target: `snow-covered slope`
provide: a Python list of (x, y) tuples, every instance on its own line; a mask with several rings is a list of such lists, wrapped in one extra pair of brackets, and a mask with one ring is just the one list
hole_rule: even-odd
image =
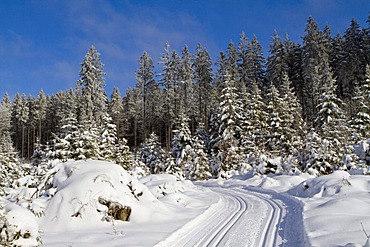
[[(20, 188), (9, 192), (9, 197), (0, 199), (0, 220), (6, 218), (6, 226), (0, 234), (18, 238), (13, 242), (25, 246), (35, 246), (40, 236), (44, 246), (152, 246), (156, 245), (163, 246), (174, 245), (191, 246), (196, 245), (265, 246), (363, 246), (368, 241), (365, 232), (370, 233), (370, 176), (351, 175), (343, 171), (337, 171), (330, 175), (314, 178), (304, 174), (297, 176), (253, 176), (249, 174), (242, 176), (236, 176), (228, 180), (213, 180), (194, 184), (189, 181), (179, 181), (176, 177), (166, 174), (152, 175), (137, 179), (131, 176), (121, 167), (115, 164), (99, 161), (72, 161), (55, 165), (46, 175), (38, 188)], [(99, 202), (101, 198), (130, 207), (132, 212), (128, 221), (113, 220), (108, 214), (108, 207)]]

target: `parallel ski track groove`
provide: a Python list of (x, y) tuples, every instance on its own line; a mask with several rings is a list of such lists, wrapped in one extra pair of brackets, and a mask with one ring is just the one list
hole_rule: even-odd
[(255, 196), (259, 198), (265, 202), (271, 209), (270, 214), (266, 222), (266, 224), (262, 232), (261, 233), (262, 238), (260, 242), (259, 246), (277, 246), (277, 242), (279, 230), (280, 223), (282, 222), (282, 214), (283, 210), (284, 210), (282, 206), (276, 202), (265, 197), (263, 195), (252, 193)]
[[(261, 222), (259, 233), (259, 237), (255, 239), (253, 246), (260, 246), (262, 247), (284, 245), (284, 230), (281, 226), (285, 209), (285, 203), (271, 199), (268, 194), (261, 193), (238, 187), (234, 188), (211, 188), (217, 193), (223, 195), (217, 205), (211, 210), (188, 223), (159, 244), (157, 246), (222, 246), (227, 245), (228, 238), (232, 237), (232, 229), (238, 227), (238, 223), (241, 224), (247, 217), (248, 208), (255, 204), (248, 205), (250, 197), (254, 197), (264, 205), (266, 205), (265, 217)], [(279, 234), (280, 229), (282, 232)]]
[(241, 196), (237, 195), (234, 195), (229, 198), (232, 198), (234, 202), (237, 205), (233, 214), (229, 216), (227, 220), (218, 225), (218, 227), (213, 231), (202, 239), (203, 240), (196, 245), (197, 246), (217, 246), (221, 243), (224, 238), (228, 233), (235, 225), (247, 209), (248, 207), (246, 202)]

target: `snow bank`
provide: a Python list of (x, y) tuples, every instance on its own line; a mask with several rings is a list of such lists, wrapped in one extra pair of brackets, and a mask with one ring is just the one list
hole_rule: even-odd
[(39, 245), (40, 236), (39, 233), (39, 229), (36, 217), (28, 210), (14, 203), (6, 202), (1, 202), (5, 204), (5, 206), (2, 206), (2, 211), (0, 215), (0, 226), (1, 232), (0, 243), (6, 245), (6, 246), (10, 244), (13, 246), (28, 246), (30, 247)]
[(45, 210), (45, 215), (41, 221), (41, 228), (50, 231), (66, 231), (76, 229), (95, 227), (100, 224), (106, 223), (107, 213), (108, 208), (98, 202), (100, 197), (132, 208), (130, 222), (138, 222), (149, 221), (159, 217), (160, 218), (165, 217), (167, 210), (165, 206), (154, 197), (147, 187), (131, 176), (121, 167), (111, 163), (100, 161), (75, 161), (56, 165), (53, 169), (49, 171), (45, 177), (51, 181), (51, 188), (43, 192), (47, 195), (51, 194), (52, 196)]
[(359, 175), (352, 176), (348, 173), (344, 171), (337, 171), (332, 174), (311, 179), (306, 180), (294, 188), (290, 189), (288, 193), (301, 199), (305, 203), (304, 216), (305, 226), (312, 245), (317, 246), (360, 246), (368, 240), (362, 229), (361, 223), (367, 232), (370, 233), (370, 199), (369, 195), (370, 191), (370, 177)]

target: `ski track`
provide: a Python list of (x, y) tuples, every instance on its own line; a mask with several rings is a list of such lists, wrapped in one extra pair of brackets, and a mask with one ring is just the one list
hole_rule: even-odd
[[(275, 192), (255, 188), (243, 187), (230, 187), (226, 188), (220, 187), (209, 187), (219, 195), (219, 200), (208, 208), (204, 213), (195, 218), (173, 233), (167, 238), (156, 245), (157, 247), (168, 246), (258, 246), (264, 247), (269, 246), (308, 246), (306, 235), (303, 228), (302, 211), (302, 206), (299, 202)], [(291, 215), (286, 213), (291, 211)]]

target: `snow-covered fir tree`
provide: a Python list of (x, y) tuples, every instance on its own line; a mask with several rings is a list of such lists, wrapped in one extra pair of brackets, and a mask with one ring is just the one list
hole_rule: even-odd
[(128, 145), (127, 144), (127, 140), (124, 138), (120, 138), (116, 144), (115, 147), (114, 158), (114, 162), (120, 165), (125, 169), (128, 171), (130, 171), (135, 168), (135, 164), (132, 153), (131, 154), (130, 149)]
[[(315, 120), (315, 130), (320, 137), (313, 140), (320, 142), (312, 145), (313, 146), (318, 146), (319, 150), (317, 154), (312, 154), (312, 150), (308, 150), (309, 152), (314, 158), (309, 158), (310, 161), (307, 163), (306, 170), (311, 169), (315, 169), (320, 174), (329, 174), (334, 170), (343, 168), (343, 164), (342, 159), (345, 154), (345, 149), (348, 144), (348, 138), (349, 134), (348, 129), (345, 123), (345, 116), (343, 111), (341, 108), (343, 103), (341, 101), (335, 94), (335, 81), (332, 77), (332, 73), (329, 68), (326, 74), (325, 83), (323, 87), (323, 92), (319, 100), (317, 112)], [(311, 133), (312, 137), (315, 134)]]
[(172, 142), (172, 146), (171, 153), (174, 159), (176, 171), (186, 173), (183, 175), (187, 176), (186, 171), (191, 171), (192, 161), (192, 155), (193, 151), (192, 142), (192, 138), (191, 133), (189, 127), (189, 121), (188, 117), (184, 114), (180, 114), (178, 126), (176, 130), (174, 130), (174, 137)]
[(356, 87), (354, 93), (355, 109), (355, 113), (350, 122), (351, 128), (353, 131), (353, 140), (356, 142), (363, 140), (370, 139), (370, 104), (369, 106), (370, 100), (370, 67), (368, 64), (366, 74), (366, 78), (365, 82), (362, 87), (358, 85)]
[(127, 125), (127, 119), (123, 119), (123, 112), (124, 108), (123, 104), (123, 100), (120, 93), (119, 89), (116, 87), (114, 87), (113, 91), (108, 104), (108, 112), (112, 119), (112, 123), (116, 125), (117, 135), (118, 139), (119, 138), (124, 136), (125, 125)]
[(218, 136), (213, 136), (218, 139), (211, 141), (214, 143), (212, 148), (218, 164), (218, 168), (215, 170), (219, 172), (214, 175), (227, 178), (231, 175), (233, 171), (239, 171), (244, 160), (243, 150), (240, 146), (240, 137), (242, 130), (241, 123), (242, 119), (240, 103), (234, 86), (234, 82), (230, 75), (226, 74), (225, 76), (224, 87), (220, 98), (219, 113), (218, 118), (219, 123)]
[(82, 64), (81, 65), (80, 78), (77, 83), (77, 93), (79, 98), (78, 104), (79, 108), (79, 123), (87, 127), (100, 127), (103, 121), (103, 117), (107, 109), (107, 97), (104, 88), (105, 84), (104, 75), (105, 75), (103, 62), (101, 62), (100, 55), (93, 45), (86, 54)]
[(101, 131), (100, 137), (99, 150), (100, 148), (101, 157), (99, 157), (103, 160), (114, 162), (120, 154), (121, 153), (116, 153), (116, 146), (118, 142), (117, 139), (116, 126), (113, 122), (112, 118), (107, 114), (106, 113), (104, 117), (103, 115), (103, 127)]
[(204, 134), (204, 126), (200, 125), (197, 129), (195, 134), (192, 138), (193, 151), (192, 156), (192, 163), (189, 170), (188, 171), (188, 178), (192, 180), (206, 180), (211, 176), (208, 156), (206, 152), (206, 148), (204, 140), (205, 139)]
[[(11, 108), (9, 96), (6, 93), (0, 105), (0, 165), (1, 169), (0, 180), (0, 188), (11, 185), (14, 180), (19, 178), (22, 174), (22, 170), (20, 168), (18, 159), (17, 154), (13, 146), (13, 143), (11, 139)], [(4, 194), (3, 193), (2, 189), (0, 189), (0, 195)]]
[(158, 136), (154, 133), (151, 133), (141, 146), (139, 153), (139, 157), (140, 161), (144, 163), (149, 169), (151, 174), (156, 174), (165, 172), (166, 168), (166, 156), (165, 152), (161, 146)]
[(300, 104), (293, 90), (288, 74), (284, 72), (282, 76), (281, 89), (282, 107), (283, 111), (281, 117), (284, 121), (283, 130), (284, 140), (283, 147), (285, 155), (292, 155), (296, 156), (302, 151), (303, 145), (303, 140), (306, 135), (306, 125), (302, 117), (302, 109)]
[(244, 151), (247, 156), (247, 161), (250, 165), (254, 166), (258, 166), (259, 157), (265, 150), (265, 139), (268, 132), (268, 125), (266, 120), (268, 119), (268, 114), (266, 109), (266, 105), (262, 97), (261, 91), (258, 85), (255, 81), (252, 81), (249, 95), (250, 97), (248, 104), (244, 104), (243, 117), (243, 133), (241, 141)]

